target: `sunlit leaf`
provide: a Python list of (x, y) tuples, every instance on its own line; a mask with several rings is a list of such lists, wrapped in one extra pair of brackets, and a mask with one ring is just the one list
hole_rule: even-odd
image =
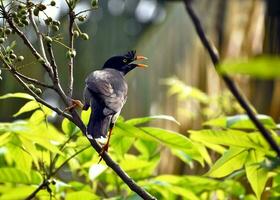
[(5, 167), (7, 168), (0, 168), (0, 182), (18, 183), (27, 184), (38, 184), (41, 182), (41, 178), (39, 174), (37, 172), (31, 171), (29, 172), (33, 174), (30, 176), (28, 175), (23, 171), (19, 169), (15, 168), (9, 168)]
[(94, 194), (92, 193), (94, 192), (84, 191), (78, 191), (76, 192), (68, 192), (66, 195), (66, 196), (65, 200), (75, 200), (79, 199), (83, 200), (81, 199), (92, 200), (98, 200), (101, 198), (99, 197)]
[(84, 124), (88, 124), (89, 119), (90, 117), (91, 111), (90, 107), (87, 111), (83, 110), (81, 113), (81, 118)]
[(192, 168), (193, 168), (193, 160), (188, 154), (181, 150), (175, 149), (171, 149), (172, 154), (176, 156), (181, 159), (181, 160), (187, 164)]
[(110, 140), (110, 144), (116, 154), (122, 156), (129, 150), (133, 143), (135, 139), (131, 137), (123, 137), (123, 136), (118, 134), (116, 131), (120, 129), (115, 129), (117, 130), (113, 130), (113, 132), (112, 136)]
[(198, 161), (203, 165), (203, 158), (202, 158), (200, 153), (195, 145), (193, 145), (192, 141), (186, 137), (178, 133), (172, 131), (159, 128), (151, 127), (144, 127), (140, 128), (145, 131), (144, 132), (155, 140), (170, 148), (182, 150), (192, 158)]
[(62, 128), (63, 132), (69, 135), (70, 136), (77, 133), (79, 130), (79, 128), (73, 123), (66, 118), (64, 118), (62, 122)]
[(248, 133), (242, 131), (234, 130), (221, 130), (203, 129), (205, 130), (193, 131), (189, 131), (191, 134), (190, 138), (193, 140), (201, 142), (211, 143), (221, 145), (231, 146), (247, 148), (251, 147), (252, 148), (265, 150), (264, 146), (260, 146), (262, 145), (254, 142), (250, 137)]
[[(257, 198), (252, 194), (248, 194), (250, 195), (246, 195), (244, 199), (245, 200), (257, 200)], [(278, 200), (277, 199), (277, 197), (274, 199), (273, 198), (272, 196), (271, 200)]]
[(207, 150), (204, 145), (203, 145), (199, 143), (193, 143), (194, 145), (198, 150), (205, 161), (210, 165), (212, 165), (212, 161), (210, 156)]
[(23, 147), (28, 154), (32, 157), (32, 161), (34, 162), (36, 168), (39, 169), (39, 163), (38, 152), (33, 142), (33, 141), (27, 139), (23, 137), (20, 138), (20, 139), (22, 143)]
[(236, 197), (240, 197), (244, 195), (245, 195), (246, 191), (242, 184), (240, 182), (236, 181), (233, 179), (227, 179), (223, 181), (219, 183), (219, 185), (221, 189), (222, 189), (226, 192), (235, 196)]
[[(10, 137), (9, 139), (10, 133), (11, 132), (7, 132), (5, 133), (0, 135), (0, 146), (1, 146), (7, 143), (8, 141), (9, 143)], [(1, 129), (0, 131), (1, 133)]]
[(8, 149), (10, 157), (13, 159), (16, 164), (17, 168), (18, 168), (22, 170), (27, 173), (29, 173), (31, 169), (32, 163), (32, 157), (22, 148), (19, 147), (21, 146), (10, 145), (10, 148)]
[(261, 195), (264, 190), (265, 185), (267, 180), (268, 180), (268, 171), (259, 164), (261, 162), (264, 160), (264, 153), (259, 151), (254, 150), (250, 150), (249, 153), (245, 167), (246, 173), (246, 175), (253, 190), (256, 195), (258, 200), (262, 199), (261, 198)]
[(151, 116), (139, 118), (134, 118), (126, 121), (125, 123), (131, 125), (135, 126), (136, 125), (147, 123), (158, 119), (170, 121), (177, 123), (179, 126), (180, 124), (174, 117), (167, 115), (154, 115), (156, 116)]
[(20, 187), (11, 187), (6, 189), (5, 192), (1, 194), (0, 199), (1, 200), (20, 200), (24, 199), (30, 195), (36, 188), (36, 187), (29, 186), (25, 186), (21, 185)]
[(158, 144), (156, 142), (152, 141), (147, 141), (139, 139), (133, 143), (135, 148), (141, 153), (144, 157), (149, 158), (154, 155), (157, 150), (158, 146)]
[(17, 117), (17, 116), (27, 112), (33, 111), (34, 110), (40, 108), (40, 106), (38, 102), (34, 101), (30, 101), (28, 102), (24, 105), (22, 106), (18, 112), (13, 115), (13, 117)]
[(125, 171), (129, 171), (138, 170), (142, 168), (151, 167), (149, 166), (154, 165), (154, 163), (150, 161), (140, 159), (137, 157), (133, 155), (126, 154), (124, 158), (120, 163), (120, 165)]
[(150, 180), (151, 184), (166, 184), (166, 183), (177, 186), (183, 187), (187, 189), (189, 189), (196, 194), (206, 190), (216, 190), (219, 185), (219, 181), (210, 178), (199, 176), (186, 176), (182, 175), (178, 176), (174, 175), (160, 175)]
[(206, 175), (212, 177), (219, 178), (224, 177), (228, 175), (237, 170), (241, 169), (246, 161), (246, 160), (248, 156), (248, 152), (246, 149), (240, 148), (235, 148), (231, 147), (228, 151), (226, 151), (222, 157), (215, 162), (215, 163), (207, 173)]
[(15, 98), (19, 98), (31, 100), (35, 100), (34, 97), (26, 93), (8, 93), (8, 94), (1, 96), (0, 95), (0, 99)]
[(252, 76), (258, 78), (268, 79), (272, 78), (276, 78), (280, 76), (280, 59), (279, 57), (267, 56), (262, 56), (253, 58), (246, 59), (242, 59), (242, 58), (234, 60), (227, 60), (223, 62), (222, 63), (219, 67), (219, 72), (223, 74), (243, 74)]
[(185, 83), (181, 81), (177, 78), (168, 78), (163, 81), (163, 83), (169, 86), (170, 86), (168, 93), (170, 95), (178, 95), (178, 98), (182, 100), (187, 100), (185, 99), (191, 98), (203, 103), (207, 103), (208, 99), (208, 97), (205, 93), (198, 89), (197, 88), (186, 85)]
[[(220, 127), (224, 128), (243, 129), (250, 129), (257, 130), (257, 129), (248, 116), (249, 115), (240, 114), (242, 115), (237, 115), (228, 117), (224, 117), (213, 119), (204, 123), (203, 125), (206, 126)], [(257, 115), (256, 116), (260, 122), (268, 128), (276, 128), (276, 124), (273, 119), (269, 116), (265, 115), (259, 115), (261, 114)]]

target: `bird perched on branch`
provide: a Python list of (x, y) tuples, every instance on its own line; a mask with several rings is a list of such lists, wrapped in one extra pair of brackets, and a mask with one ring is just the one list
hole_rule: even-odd
[(87, 126), (87, 132), (89, 136), (96, 139), (101, 138), (107, 138), (107, 142), (105, 144), (102, 148), (100, 155), (108, 150), (109, 144), (110, 139), (114, 125), (126, 101), (127, 97), (127, 93), (128, 87), (124, 77), (127, 73), (137, 67), (145, 68), (148, 65), (136, 63), (133, 61), (148, 59), (143, 56), (136, 56), (136, 51), (130, 51), (124, 55), (118, 56), (114, 56), (108, 59), (103, 66), (104, 67), (100, 70), (93, 71), (85, 80), (86, 85), (84, 91), (84, 98), (85, 104), (83, 105), (79, 100), (73, 100), (73, 104), (72, 108), (76, 106), (82, 107), (82, 109), (86, 110), (91, 106), (91, 113), (88, 125)]

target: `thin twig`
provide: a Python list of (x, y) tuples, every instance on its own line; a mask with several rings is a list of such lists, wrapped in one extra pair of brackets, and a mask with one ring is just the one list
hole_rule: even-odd
[(82, 152), (92, 146), (90, 145), (87, 146), (81, 149), (72, 155), (63, 162), (60, 166), (55, 169), (56, 170), (52, 172), (51, 175), (51, 176), (55, 174), (64, 166), (73, 158)]
[(47, 45), (47, 50), (50, 57), (50, 63), (53, 70), (54, 75), (54, 79), (53, 80), (55, 85), (60, 84), (58, 73), (57, 65), (55, 59), (53, 51), (52, 45), (53, 44), (49, 43)]
[[(43, 57), (46, 62), (48, 62), (47, 55), (46, 57), (45, 49), (44, 47), (42, 34), (41, 34), (37, 25), (34, 19), (31, 7), (29, 9), (28, 7), (29, 19), (33, 27), (38, 39), (40, 50)], [(30, 0), (26, 0), (27, 4), (31, 1)]]
[[(258, 129), (265, 139), (270, 145), (273, 150), (277, 153), (278, 157), (280, 157), (280, 149), (277, 144), (272, 137), (269, 132), (257, 118), (254, 112), (246, 101), (237, 87), (231, 78), (226, 75), (222, 75), (222, 77), (227, 86), (236, 99), (246, 112), (249, 117), (254, 124)], [(218, 52), (214, 50), (214, 48), (210, 43), (206, 36), (199, 19), (194, 11), (191, 6), (191, 0), (184, 0), (185, 5), (187, 12), (189, 15), (192, 21), (198, 35), (202, 43), (208, 52), (215, 67), (216, 69), (220, 61), (219, 58)]]
[(54, 89), (54, 86), (53, 85), (49, 85), (38, 80), (27, 76), (23, 74), (22, 74), (14, 69), (13, 67), (11, 70), (11, 71), (17, 75), (21, 78), (22, 78), (29, 82), (33, 83), (37, 85), (41, 85), (40, 86), (52, 89)]
[[(56, 153), (53, 159), (50, 160), (49, 174), (52, 174), (53, 167), (54, 167), (58, 159), (60, 154), (58, 153)], [(72, 135), (63, 143), (59, 149), (61, 152), (67, 144), (72, 140), (74, 136), (77, 136), (74, 134)]]
[(75, 14), (76, 17), (83, 13), (93, 11), (94, 9), (95, 8), (91, 8), (89, 9), (83, 10)]

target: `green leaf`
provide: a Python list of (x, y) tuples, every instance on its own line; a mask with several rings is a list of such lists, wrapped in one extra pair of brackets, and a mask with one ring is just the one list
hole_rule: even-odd
[(38, 173), (39, 172), (31, 171), (30, 170), (30, 175), (27, 174), (23, 171), (19, 169), (15, 168), (9, 168), (5, 167), (7, 168), (0, 168), (0, 182), (4, 183), (8, 182), (9, 183), (14, 183), (21, 184), (19, 183), (26, 184), (39, 184), (42, 178), (41, 177)]
[(171, 149), (172, 154), (176, 156), (181, 159), (181, 160), (187, 164), (192, 168), (193, 168), (193, 164), (192, 159), (188, 154), (181, 150), (175, 149)]
[(101, 198), (99, 197), (94, 194), (92, 193), (94, 192), (84, 191), (79, 191), (77, 192), (68, 192), (66, 195), (66, 196), (65, 200), (75, 200), (79, 199), (94, 200), (98, 200)]
[(198, 150), (205, 161), (210, 165), (212, 165), (212, 161), (210, 156), (206, 148), (202, 144), (198, 143), (194, 143), (194, 144)]
[(128, 172), (128, 171), (139, 170), (143, 168), (147, 168), (154, 165), (154, 162), (149, 161), (141, 159), (140, 159), (136, 156), (128, 154), (127, 153), (124, 157), (124, 158), (120, 163), (120, 167), (121, 165), (122, 169)]
[(29, 186), (25, 186), (21, 185), (20, 187), (15, 187), (7, 188), (5, 191), (5, 193), (2, 193), (0, 197), (0, 200), (20, 200), (24, 199), (30, 195), (36, 188), (36, 187)]
[(36, 109), (40, 108), (40, 106), (38, 102), (34, 101), (30, 101), (28, 102), (23, 106), (22, 106), (18, 112), (13, 115), (13, 117), (17, 117), (17, 116), (27, 112), (29, 112)]
[(205, 177), (199, 176), (186, 176), (182, 175), (178, 176), (174, 175), (160, 175), (150, 180), (150, 183), (153, 184), (170, 184), (176, 186), (185, 187), (183, 188), (189, 189), (196, 194), (198, 194), (206, 190), (216, 190), (218, 187), (220, 183), (219, 181)]
[[(124, 137), (113, 130), (113, 133), (110, 142), (111, 147), (113, 148), (115, 153), (118, 155), (123, 157), (123, 156), (130, 148), (135, 140), (134, 138), (130, 137)], [(118, 128), (117, 130), (119, 130)]]
[(219, 178), (224, 177), (228, 175), (237, 170), (241, 169), (246, 161), (248, 154), (247, 150), (243, 148), (236, 148), (232, 147), (227, 151), (226, 151), (224, 155), (219, 159), (216, 162), (207, 173), (206, 175), (212, 177)]
[[(139, 128), (123, 123), (117, 123), (114, 129), (114, 130), (119, 132), (119, 134), (124, 136), (129, 137), (137, 138), (149, 141), (153, 141), (165, 145), (170, 148), (182, 150), (192, 158), (198, 161), (203, 165), (203, 159), (200, 154), (200, 153), (194, 145), (193, 145), (191, 140), (184, 136), (175, 132), (159, 128), (151, 127), (145, 127)], [(117, 129), (121, 129), (122, 130), (117, 130)]]
[[(244, 129), (257, 130), (257, 129), (248, 116), (244, 114), (240, 114), (242, 115), (237, 115), (228, 117), (224, 117), (213, 119), (204, 123), (203, 125), (205, 126), (220, 127), (225, 128), (240, 129)], [(273, 128), (277, 128), (276, 124), (272, 118), (269, 116), (260, 114), (256, 116), (257, 118), (265, 127), (273, 129)]]
[[(6, 132), (6, 133), (0, 135), (0, 146), (2, 146), (6, 144), (8, 141), (9, 143), (10, 137), (10, 132)], [(0, 133), (1, 131), (1, 126), (0, 128)]]
[(195, 131), (189, 131), (191, 134), (190, 138), (195, 141), (198, 141), (204, 143), (205, 141), (205, 144), (210, 143), (221, 145), (231, 146), (247, 148), (252, 148), (266, 150), (265, 147), (258, 143), (255, 143), (250, 137), (248, 133), (242, 131), (234, 130), (221, 130), (203, 129), (205, 130)]
[(19, 98), (31, 100), (35, 100), (34, 97), (26, 93), (8, 93), (8, 94), (1, 96), (0, 95), (0, 99), (15, 98)]
[(147, 123), (152, 121), (155, 120), (159, 119), (164, 120), (175, 122), (176, 124), (180, 125), (180, 124), (174, 117), (167, 115), (154, 115), (156, 116), (151, 116), (139, 118), (134, 118), (126, 121), (125, 123), (131, 125), (135, 126), (136, 125)]
[(8, 145), (11, 147), (8, 149), (10, 157), (13, 159), (16, 164), (17, 168), (21, 169), (22, 170), (27, 173), (29, 173), (31, 169), (32, 163), (32, 158), (24, 149), (14, 145)]
[(41, 124), (41, 123), (46, 121), (46, 116), (42, 110), (37, 110), (34, 112), (33, 113), (29, 119), (29, 122), (32, 124), (36, 125)]
[(256, 195), (258, 200), (262, 199), (261, 198), (261, 195), (264, 189), (266, 183), (268, 179), (268, 171), (259, 164), (261, 162), (264, 160), (264, 153), (259, 151), (254, 150), (250, 150), (249, 153), (249, 157), (248, 155), (247, 161), (245, 165), (246, 175), (253, 190)]
[(32, 161), (34, 162), (36, 168), (39, 169), (39, 163), (38, 152), (33, 142), (34, 141), (31, 141), (25, 138), (21, 137), (20, 139), (22, 143), (22, 145), (26, 152), (28, 152), (31, 157), (32, 157)]
[(157, 151), (158, 145), (155, 141), (147, 141), (139, 139), (137, 140), (133, 143), (135, 148), (142, 154), (142, 156), (148, 159), (153, 156), (154, 156), (155, 152)]
[(173, 77), (174, 78), (169, 78), (164, 80), (163, 83), (171, 87), (169, 88), (168, 92), (168, 95), (174, 95), (176, 94), (180, 100), (184, 100), (188, 99), (188, 98), (197, 100), (198, 101), (203, 103), (207, 103), (209, 99), (207, 95), (205, 93), (198, 89), (197, 88), (186, 85), (186, 84), (178, 79)]
[(87, 111), (83, 110), (81, 113), (81, 118), (84, 124), (88, 124), (89, 119), (90, 117), (91, 111), (90, 107)]
[(162, 143), (162, 144), (167, 146), (172, 149), (177, 149), (182, 150), (192, 158), (198, 161), (203, 165), (203, 160), (199, 151), (192, 141), (186, 137), (178, 133), (171, 131), (159, 128), (151, 127), (142, 127), (141, 129), (148, 135), (153, 138), (157, 141)]
[(69, 135), (69, 136), (73, 136), (72, 135), (77, 133), (79, 130), (79, 128), (73, 123), (66, 118), (62, 121), (62, 128), (63, 132)]
[(261, 56), (259, 57), (251, 58), (247, 59), (243, 59), (227, 60), (223, 62), (222, 63), (218, 68), (220, 73), (225, 74), (243, 74), (253, 76), (253, 77), (267, 79), (276, 78), (280, 76), (280, 59), (279, 57), (271, 56)]

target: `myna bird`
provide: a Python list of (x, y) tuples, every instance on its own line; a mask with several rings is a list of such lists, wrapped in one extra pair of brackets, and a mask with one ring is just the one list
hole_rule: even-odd
[(101, 154), (108, 150), (109, 144), (110, 139), (114, 125), (126, 101), (127, 97), (127, 93), (128, 87), (124, 77), (127, 73), (137, 67), (147, 67), (147, 65), (134, 63), (134, 61), (148, 59), (143, 56), (136, 56), (136, 51), (130, 51), (124, 55), (120, 56), (114, 56), (107, 60), (103, 66), (104, 67), (100, 70), (93, 71), (85, 80), (86, 85), (84, 91), (84, 98), (85, 104), (83, 105), (78, 100), (73, 100), (74, 107), (76, 105), (83, 106), (84, 111), (91, 107), (91, 113), (88, 125), (87, 126), (87, 134), (95, 139), (102, 138), (107, 138), (107, 142), (105, 144), (102, 148)]

